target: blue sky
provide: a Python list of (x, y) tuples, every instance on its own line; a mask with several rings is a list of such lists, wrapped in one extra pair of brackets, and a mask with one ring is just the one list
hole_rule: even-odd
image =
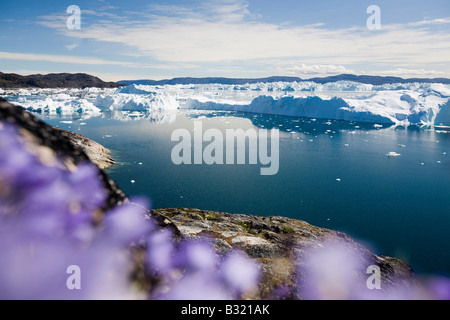
[[(0, 5), (0, 71), (23, 74), (61, 72), (84, 72), (96, 75), (106, 80), (143, 79), (157, 79), (188, 76), (262, 77), (276, 75), (298, 76), (304, 78), (347, 73), (412, 77), (450, 77), (450, 0), (409, 1), (403, 0), (324, 0), (320, 1), (286, 0), (232, 0), (154, 1), (123, 0), (103, 1), (15, 1), (1, 0)], [(381, 10), (381, 30), (369, 30), (365, 24), (370, 15), (366, 12), (369, 5), (378, 5)], [(81, 30), (68, 30), (66, 23), (70, 15), (66, 11), (71, 4), (81, 7)]]

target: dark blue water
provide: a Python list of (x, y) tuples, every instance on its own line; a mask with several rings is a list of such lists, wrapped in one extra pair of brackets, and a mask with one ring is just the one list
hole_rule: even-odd
[[(439, 273), (450, 274), (450, 132), (413, 127), (406, 128), (376, 127), (372, 124), (365, 124), (275, 116), (228, 113), (207, 114), (203, 116), (179, 113), (175, 122), (166, 124), (153, 123), (147, 120), (127, 121), (110, 120), (106, 117), (87, 120), (74, 120), (73, 124), (60, 123), (61, 119), (46, 119), (51, 124), (80, 133), (101, 143), (111, 150), (119, 163), (107, 171), (128, 195), (144, 195), (151, 199), (153, 208), (187, 207), (264, 216), (278, 215), (304, 220), (317, 226), (344, 231), (367, 245), (377, 253), (398, 257), (409, 263), (418, 273)], [(172, 148), (178, 143), (171, 141), (172, 131), (181, 128), (194, 129), (193, 121), (202, 121), (204, 129), (217, 128), (223, 132), (231, 128), (280, 129), (280, 170), (275, 176), (260, 176), (260, 165), (173, 165), (171, 158)], [(393, 159), (385, 155), (391, 151), (402, 155)]]

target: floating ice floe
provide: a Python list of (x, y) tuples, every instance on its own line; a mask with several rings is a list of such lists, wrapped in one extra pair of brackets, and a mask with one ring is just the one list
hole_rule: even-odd
[(401, 154), (394, 152), (390, 152), (386, 154), (387, 157), (392, 158), (401, 156)]

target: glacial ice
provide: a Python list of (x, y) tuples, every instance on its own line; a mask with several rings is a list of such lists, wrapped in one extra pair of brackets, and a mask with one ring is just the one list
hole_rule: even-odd
[(387, 157), (392, 158), (398, 157), (402, 155), (401, 154), (394, 152), (390, 152), (386, 154)]
[(16, 105), (20, 105), (31, 111), (52, 114), (83, 114), (98, 115), (104, 112), (117, 112), (130, 119), (141, 118), (159, 119), (165, 116), (166, 112), (171, 113), (179, 109), (233, 111), (304, 117), (320, 119), (329, 119), (386, 124), (407, 125), (414, 124), (425, 125), (450, 123), (450, 86), (442, 84), (415, 83), (405, 84), (391, 84), (378, 86), (345, 81), (323, 84), (305, 81), (288, 83), (284, 82), (235, 85), (210, 84), (206, 85), (170, 85), (160, 86), (132, 85), (115, 89), (100, 89), (96, 88), (78, 89), (35, 89), (1, 90), (0, 95), (6, 98)]

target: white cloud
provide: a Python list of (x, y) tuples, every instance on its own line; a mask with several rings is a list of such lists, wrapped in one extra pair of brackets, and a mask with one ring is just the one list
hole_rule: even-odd
[(439, 77), (443, 77), (446, 75), (445, 72), (433, 70), (417, 69), (411, 69), (395, 68), (397, 69), (382, 71), (378, 72), (379, 75), (394, 76), (399, 76), (405, 78), (410, 77), (408, 78), (415, 77), (432, 77), (430, 78)]
[(10, 60), (31, 61), (40, 61), (60, 63), (76, 64), (93, 65), (115, 65), (135, 67), (140, 67), (140, 65), (118, 61), (102, 60), (102, 59), (87, 57), (70, 56), (60, 55), (53, 55), (43, 54), (25, 53), (0, 52), (0, 59)]
[(79, 43), (73, 43), (75, 44), (66, 45), (65, 47), (69, 50), (71, 51), (72, 50), (78, 47), (79, 45)]
[[(247, 0), (207, 0), (196, 6), (168, 5), (149, 5), (150, 10), (132, 14), (128, 12), (122, 16), (91, 11), (83, 11), (87, 14), (106, 17), (110, 20), (93, 21), (75, 32), (67, 30), (64, 17), (53, 16), (41, 17), (41, 24), (59, 31), (72, 38), (90, 40), (120, 44), (121, 50), (118, 54), (128, 55), (133, 54), (142, 61), (146, 59), (157, 60), (160, 65), (200, 65), (253, 63), (263, 65), (264, 61), (283, 62), (286, 67), (288, 61), (302, 61), (306, 65), (299, 65), (289, 71), (307, 74), (332, 74), (336, 71), (351, 72), (347, 67), (356, 65), (373, 66), (384, 69), (398, 67), (416, 69), (433, 69), (437, 65), (448, 66), (450, 51), (450, 32), (434, 32), (430, 28), (437, 24), (450, 23), (450, 18), (427, 20), (407, 24), (383, 25), (381, 31), (371, 32), (364, 26), (340, 29), (331, 29), (320, 23), (312, 25), (299, 26), (289, 24), (281, 25), (264, 22), (251, 12)], [(265, 64), (266, 69), (270, 69), (270, 64)], [(450, 75), (450, 69), (444, 70)]]
[(347, 69), (341, 65), (308, 65), (302, 64), (288, 69), (285, 69), (287, 74), (304, 75), (330, 75), (334, 74), (334, 75), (346, 73), (353, 73), (353, 71)]
[[(167, 62), (211, 62), (247, 60), (315, 57), (317, 61), (327, 60), (334, 64), (395, 61), (407, 59), (412, 63), (430, 62), (435, 63), (447, 62), (450, 54), (450, 34), (429, 32), (423, 25), (419, 28), (406, 25), (384, 26), (382, 32), (371, 32), (364, 28), (330, 29), (318, 26), (285, 26), (244, 19), (248, 14), (248, 8), (242, 5), (243, 1), (227, 1), (225, 5), (212, 7), (210, 15), (201, 12), (177, 16), (152, 15), (150, 21), (112, 21), (93, 24), (77, 32), (65, 31), (68, 36), (121, 44), (150, 57)], [(47, 26), (55, 27), (56, 22), (54, 18), (45, 22)]]
[(450, 18), (440, 18), (438, 19), (426, 20), (410, 23), (411, 26), (417, 26), (430, 25), (449, 24), (450, 22)]

